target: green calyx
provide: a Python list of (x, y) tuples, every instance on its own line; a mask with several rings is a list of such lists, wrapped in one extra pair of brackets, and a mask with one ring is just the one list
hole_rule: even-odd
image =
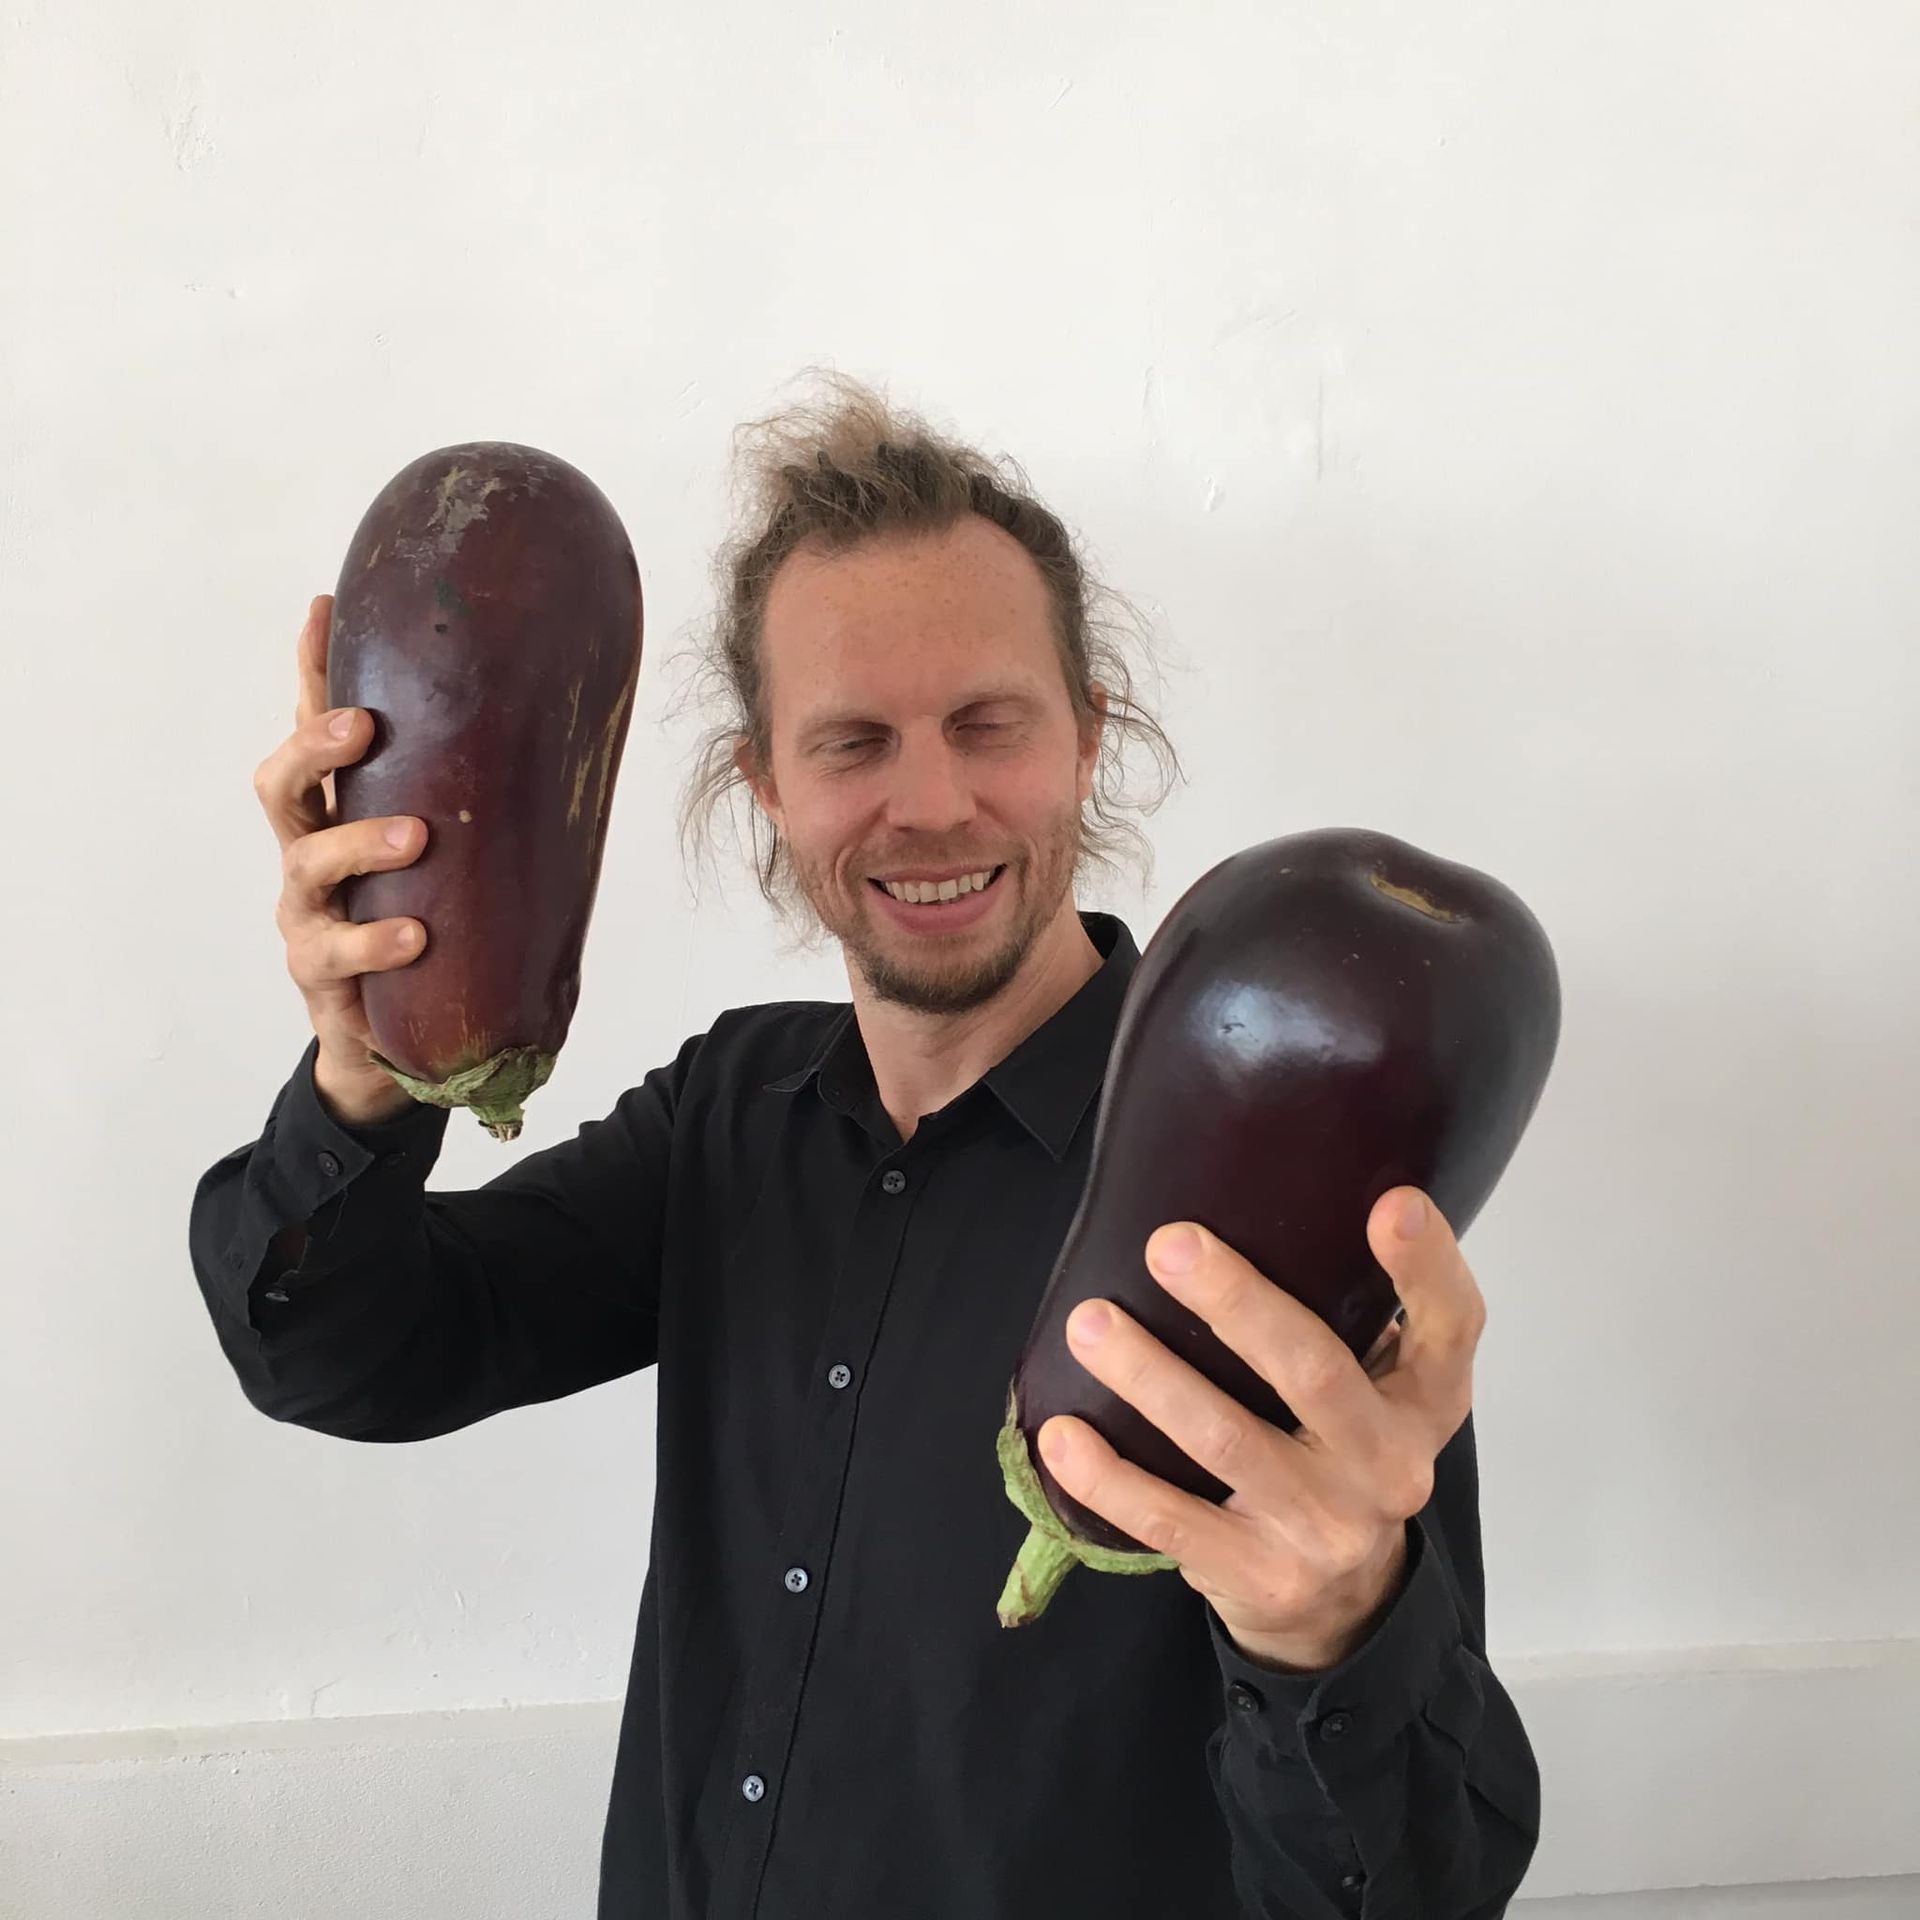
[(1100, 1572), (1136, 1574), (1173, 1570), (1178, 1563), (1166, 1556), (1137, 1550), (1109, 1549), (1084, 1541), (1072, 1533), (1050, 1506), (1019, 1421), (1016, 1394), (1010, 1389), (1006, 1421), (996, 1440), (1007, 1496), (1032, 1525), (996, 1607), (1002, 1627), (1019, 1627), (1040, 1617), (1065, 1577), (1079, 1564)]
[(467, 1107), (498, 1141), (513, 1141), (523, 1126), (523, 1103), (551, 1076), (557, 1055), (532, 1046), (503, 1049), (478, 1065), (458, 1071), (439, 1082), (422, 1081), (406, 1073), (372, 1048), (369, 1056), (417, 1101), (445, 1108)]

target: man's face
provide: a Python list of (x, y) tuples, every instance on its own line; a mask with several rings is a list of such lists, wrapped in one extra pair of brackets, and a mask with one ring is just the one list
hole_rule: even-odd
[[(975, 515), (941, 535), (878, 539), (842, 555), (798, 552), (782, 565), (769, 596), (763, 636), (772, 720), (772, 779), (755, 779), (753, 789), (785, 837), (805, 899), (879, 998), (928, 1013), (955, 1013), (987, 1002), (1011, 981), (1055, 917), (1072, 910), (1071, 887), (1098, 748), (1098, 732), (1079, 742), (1051, 628), (1050, 600), (1038, 569), (1017, 541)], [(963, 893), (950, 907), (896, 909), (873, 877), (951, 873), (1001, 869), (981, 899)]]

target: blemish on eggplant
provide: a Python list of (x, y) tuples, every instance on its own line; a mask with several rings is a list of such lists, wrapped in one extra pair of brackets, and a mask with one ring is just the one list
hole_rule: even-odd
[(604, 818), (608, 785), (619, 741), (619, 729), (633, 690), (633, 680), (629, 679), (616, 701), (603, 730), (600, 752), (600, 767), (595, 814), (596, 822)]
[(430, 528), (445, 525), (439, 539), (440, 552), (449, 556), (457, 549), (462, 535), (473, 520), (487, 518), (486, 500), (494, 493), (508, 490), (508, 483), (497, 475), (488, 476), (480, 486), (477, 495), (471, 498), (457, 498), (462, 483), (477, 478), (474, 469), (454, 465), (439, 484), (439, 500), (428, 522)]
[(1416, 889), (1401, 886), (1386, 879), (1377, 869), (1368, 876), (1376, 890), (1413, 908), (1431, 918), (1451, 923), (1457, 922), (1461, 917), (1458, 913), (1441, 907), (1428, 895)]

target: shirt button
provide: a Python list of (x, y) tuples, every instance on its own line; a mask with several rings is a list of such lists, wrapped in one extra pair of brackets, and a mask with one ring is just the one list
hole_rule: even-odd
[(329, 1177), (337, 1175), (341, 1170), (341, 1163), (337, 1156), (330, 1151), (324, 1150), (318, 1154), (318, 1164), (322, 1173)]
[(1321, 1726), (1323, 1738), (1331, 1740), (1340, 1738), (1348, 1732), (1351, 1724), (1351, 1716), (1343, 1712), (1336, 1712), (1327, 1716)]
[(743, 1780), (741, 1789), (744, 1797), (751, 1802), (758, 1802), (765, 1794), (765, 1783), (761, 1776), (751, 1773)]
[(835, 1390), (840, 1390), (849, 1385), (852, 1377), (850, 1368), (843, 1364), (836, 1364), (829, 1371), (827, 1376), (830, 1384)]
[(1241, 1682), (1234, 1682), (1229, 1689), (1229, 1697), (1234, 1707), (1245, 1712), (1259, 1711), (1265, 1705), (1263, 1697), (1257, 1690)]
[(787, 1589), (796, 1594), (804, 1591), (809, 1583), (809, 1576), (803, 1568), (794, 1567), (787, 1570), (784, 1579)]
[(884, 1175), (881, 1183), (884, 1191), (889, 1194), (897, 1194), (903, 1190), (907, 1183), (906, 1175), (898, 1169), (890, 1169)]

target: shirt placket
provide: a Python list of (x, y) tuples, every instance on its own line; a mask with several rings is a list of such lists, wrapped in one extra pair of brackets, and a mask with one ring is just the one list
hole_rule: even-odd
[(826, 1577), (850, 1470), (857, 1402), (899, 1266), (921, 1174), (904, 1146), (875, 1164), (859, 1196), (860, 1215), (849, 1243), (845, 1283), (837, 1286), (803, 1420), (791, 1503), (775, 1549), (758, 1575), (767, 1593), (742, 1679), (742, 1709), (732, 1771), (734, 1823), (714, 1884), (714, 1920), (754, 1920), (778, 1817), (786, 1771), (805, 1692)]

